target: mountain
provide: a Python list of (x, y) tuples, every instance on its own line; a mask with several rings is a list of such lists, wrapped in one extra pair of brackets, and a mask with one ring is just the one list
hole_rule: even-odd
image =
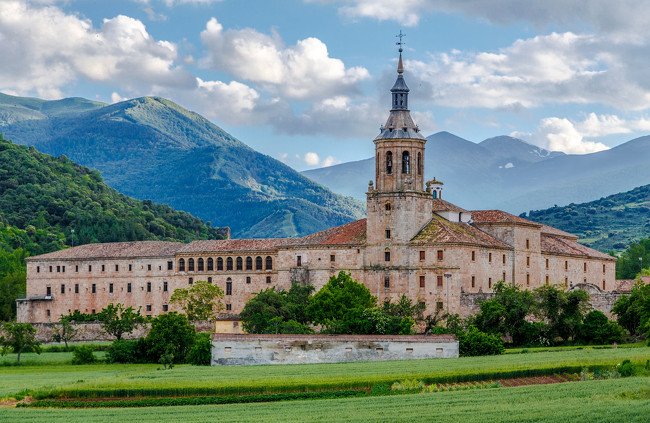
[(7, 136), (19, 143), (36, 147), (40, 151), (54, 155), (65, 155), (77, 163), (99, 170), (106, 182), (124, 194), (137, 198), (154, 200), (191, 213), (220, 226), (231, 226), (233, 237), (269, 237), (300, 236), (350, 221), (363, 215), (363, 209), (357, 201), (340, 196), (313, 182), (277, 160), (257, 152), (198, 114), (191, 112), (168, 100), (154, 97), (144, 97), (110, 105), (99, 104), (80, 99), (68, 99), (53, 103), (40, 100), (3, 96), (0, 100), (0, 116), (9, 116), (0, 129)]
[(146, 240), (166, 240), (185, 241), (220, 238), (224, 237), (224, 230), (216, 228), (185, 212), (178, 212), (168, 206), (155, 204), (149, 201), (140, 201), (127, 197), (104, 184), (99, 173), (76, 164), (63, 156), (57, 158), (38, 152), (34, 149), (14, 144), (0, 137), (0, 321), (11, 319), (15, 312), (15, 299), (24, 294), (25, 282), (25, 257), (62, 249), (67, 245), (97, 242)]
[(562, 207), (554, 207), (543, 210), (533, 210), (521, 216), (534, 221), (550, 225), (580, 236), (580, 242), (602, 251), (623, 250), (633, 242), (650, 237), (650, 185), (645, 185), (629, 191), (605, 197), (595, 201), (581, 204), (572, 204)]
[[(487, 139), (477, 144), (446, 132), (440, 132), (427, 137), (425, 158), (425, 175), (427, 179), (435, 177), (445, 182), (444, 193), (446, 199), (469, 209), (501, 209), (514, 213), (520, 213), (528, 210), (588, 201), (628, 190), (640, 185), (650, 183), (650, 136), (635, 139), (611, 149), (587, 155), (568, 155), (558, 152), (549, 152), (515, 138), (504, 136)], [(352, 185), (348, 181), (365, 181), (374, 178), (374, 158), (303, 172), (305, 176), (335, 191), (361, 199), (365, 198), (364, 186)]]

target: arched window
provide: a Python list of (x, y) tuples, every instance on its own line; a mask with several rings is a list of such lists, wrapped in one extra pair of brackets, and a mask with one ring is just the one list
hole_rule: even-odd
[(390, 202), (387, 202), (385, 205), (385, 210), (387, 211), (391, 211), (392, 207)]
[(217, 259), (217, 270), (219, 271), (223, 271), (223, 258), (219, 257)]
[(203, 258), (199, 258), (197, 263), (198, 267), (197, 271), (204, 271), (204, 260)]
[(230, 257), (228, 257), (226, 261), (226, 270), (233, 270), (233, 259)]
[(188, 259), (188, 271), (194, 271), (195, 269), (195, 262), (193, 258), (189, 258), (191, 259)]
[(208, 258), (207, 263), (207, 270), (209, 271), (213, 271), (214, 269), (214, 262), (213, 258)]
[(423, 168), (422, 163), (422, 156), (421, 152), (418, 152), (417, 155), (417, 174), (421, 176)]
[(388, 174), (392, 174), (393, 162), (393, 156), (391, 151), (388, 151), (386, 154), (386, 173)]
[(257, 262), (255, 264), (256, 270), (263, 270), (263, 261), (262, 257), (258, 256), (257, 256), (255, 261)]
[(272, 258), (271, 256), (267, 256), (265, 260), (265, 269), (268, 270), (272, 270)]
[(250, 257), (246, 257), (246, 270), (253, 270), (253, 261), (252, 257), (248, 256)]
[(438, 197), (437, 190), (434, 190), (432, 194), (433, 195), (433, 199), (437, 199)]
[(227, 278), (226, 283), (226, 291), (225, 295), (232, 295), (232, 280), (231, 278)]
[(180, 258), (178, 262), (178, 267), (179, 271), (185, 271), (185, 259), (181, 258)]
[(243, 270), (243, 262), (242, 257), (237, 257), (236, 260), (236, 270), (241, 271)]
[(410, 159), (410, 154), (408, 151), (404, 151), (402, 155), (402, 173), (407, 174), (409, 174), (411, 170)]

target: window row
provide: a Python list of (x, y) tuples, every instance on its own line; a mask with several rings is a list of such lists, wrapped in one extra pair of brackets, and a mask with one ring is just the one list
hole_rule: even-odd
[[(55, 265), (57, 266), (49, 265), (49, 273), (65, 273), (66, 271), (66, 265)], [(169, 260), (171, 261), (167, 261), (167, 270), (173, 270), (173, 261)], [(120, 264), (114, 264), (113, 269), (116, 273), (120, 271)], [(104, 264), (100, 265), (101, 272), (106, 272), (108, 267)], [(133, 271), (133, 264), (128, 264), (128, 270), (129, 272)], [(92, 272), (93, 268), (93, 265), (88, 265), (87, 268), (88, 272)], [(77, 274), (80, 270), (80, 266), (75, 264), (75, 271)], [(152, 264), (147, 264), (147, 271), (152, 271)], [(41, 266), (36, 266), (36, 272), (39, 273), (41, 272)], [(162, 270), (163, 265), (159, 265), (157, 270)], [(144, 265), (142, 265), (140, 269), (144, 270)]]
[[(225, 270), (230, 271), (234, 270), (241, 271), (245, 270), (249, 271), (254, 270), (272, 270), (273, 266), (273, 260), (271, 256), (267, 256), (264, 260), (260, 255), (254, 258), (249, 256), (244, 259), (243, 257), (236, 257), (233, 261), (233, 257), (228, 257), (224, 260), (221, 256), (215, 260), (211, 257), (207, 259), (201, 258), (196, 259), (192, 258), (187, 259), (181, 258), (178, 261), (178, 271), (214, 271), (216, 261), (216, 270), (221, 271)], [(255, 269), (252, 268), (254, 264)]]
[[(403, 151), (401, 157), (401, 173), (405, 174), (409, 174), (412, 172), (411, 167), (411, 156), (409, 151)], [(393, 154), (390, 150), (386, 154), (385, 167), (386, 173), (390, 175), (393, 173)], [(416, 170), (418, 175), (422, 174), (423, 165), (422, 158), (422, 153), (418, 152), (416, 156)]]
[[(152, 292), (152, 282), (146, 282), (146, 284), (141, 286), (141, 290), (148, 292)], [(80, 283), (74, 283), (70, 289), (71, 292), (73, 288), (76, 295), (80, 293)], [(115, 283), (108, 283), (107, 287), (105, 287), (110, 294), (115, 292)], [(90, 292), (93, 294), (97, 293), (98, 286), (95, 282), (90, 285)], [(163, 292), (169, 292), (169, 285), (167, 281), (163, 281), (162, 288), (161, 286)], [(125, 287), (127, 293), (133, 292), (133, 283), (127, 283)], [(66, 293), (66, 284), (62, 283), (59, 290), (60, 294), (65, 295)], [(52, 294), (52, 286), (46, 286), (46, 296), (51, 298)], [(88, 287), (85, 288), (88, 290)]]

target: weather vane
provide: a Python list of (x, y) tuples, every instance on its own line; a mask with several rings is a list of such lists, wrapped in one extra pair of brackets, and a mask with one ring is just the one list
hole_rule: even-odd
[(401, 52), (402, 50), (402, 46), (406, 43), (402, 40), (406, 35), (407, 34), (403, 34), (401, 29), (399, 33), (399, 34), (394, 37), (400, 38), (399, 39), (399, 41), (395, 44), (399, 46), (399, 51)]

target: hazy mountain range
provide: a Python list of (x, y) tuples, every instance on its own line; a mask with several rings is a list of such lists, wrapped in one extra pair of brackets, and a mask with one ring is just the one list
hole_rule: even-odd
[[(504, 136), (487, 139), (477, 144), (446, 132), (440, 132), (427, 137), (425, 160), (425, 175), (427, 179), (435, 177), (445, 182), (443, 194), (446, 199), (468, 209), (501, 209), (515, 213), (561, 205), (591, 201), (605, 196), (622, 192), (650, 183), (650, 135), (632, 140), (606, 151), (583, 155), (569, 155), (559, 152), (550, 152), (515, 138)], [(338, 193), (364, 200), (367, 181), (374, 178), (374, 158), (302, 172), (304, 175)]]
[(43, 152), (54, 155), (64, 155), (76, 162), (99, 170), (107, 183), (124, 194), (137, 198), (154, 200), (191, 213), (218, 226), (230, 226), (234, 237), (268, 237), (299, 236), (347, 222), (363, 215), (363, 209), (359, 202), (334, 193), (308, 179), (284, 164), (252, 149), (201, 116), (162, 98), (143, 97), (110, 105), (77, 98), (54, 101), (0, 95), (0, 133), (14, 142), (32, 146)]

